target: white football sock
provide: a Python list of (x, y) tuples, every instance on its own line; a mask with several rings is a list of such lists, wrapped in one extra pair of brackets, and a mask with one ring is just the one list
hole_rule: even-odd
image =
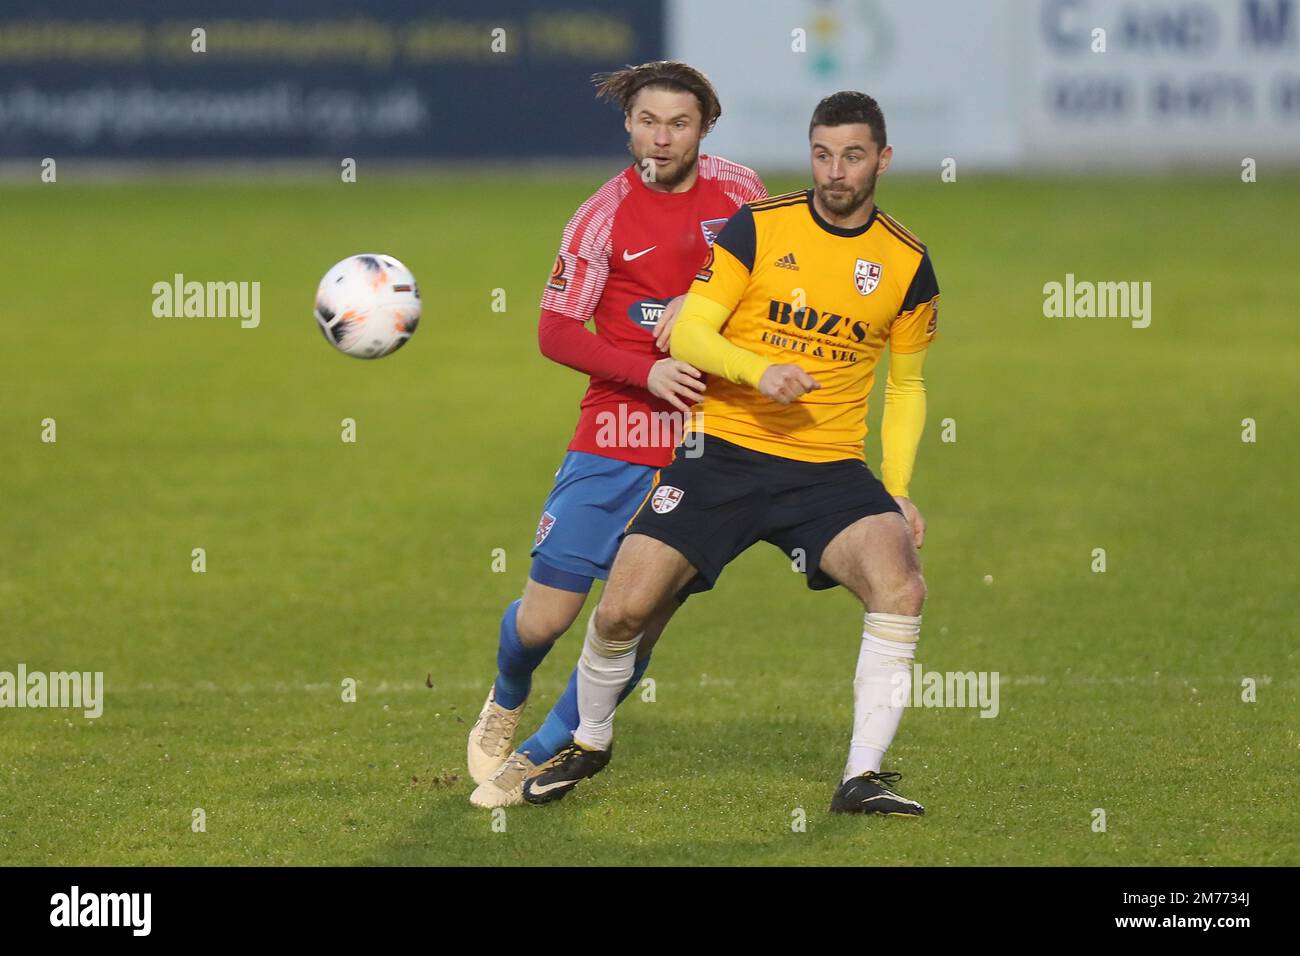
[(911, 668), (920, 631), (921, 617), (869, 612), (864, 616), (864, 632), (854, 680), (854, 724), (848, 759), (842, 780), (847, 780), (868, 771), (879, 771), (883, 757), (897, 730), (911, 690)]
[(591, 749), (607, 750), (612, 742), (614, 713), (621, 693), (632, 676), (640, 634), (625, 642), (604, 641), (597, 632), (595, 625), (596, 611), (589, 618), (584, 645), (577, 668), (577, 686), (579, 717), (579, 725), (574, 733), (574, 740)]

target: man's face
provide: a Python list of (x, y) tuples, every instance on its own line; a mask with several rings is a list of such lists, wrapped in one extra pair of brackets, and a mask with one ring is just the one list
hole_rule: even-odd
[(680, 183), (693, 171), (697, 161), (702, 133), (702, 115), (697, 99), (690, 93), (648, 88), (638, 92), (625, 119), (625, 127), (630, 135), (629, 148), (643, 178), (669, 190)]
[(812, 171), (816, 194), (823, 207), (839, 216), (849, 215), (873, 197), (878, 176), (885, 172), (892, 156), (892, 147), (887, 146), (882, 150), (874, 143), (869, 126), (865, 124), (847, 124), (836, 126), (817, 126), (813, 128), (811, 140)]

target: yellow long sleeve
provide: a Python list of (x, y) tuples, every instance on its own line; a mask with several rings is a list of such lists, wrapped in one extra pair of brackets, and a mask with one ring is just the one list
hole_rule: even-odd
[(906, 497), (926, 416), (926, 394), (922, 372), (926, 349), (917, 352), (898, 354), (891, 351), (885, 392), (884, 407), (881, 429), (882, 456), (881, 475), (886, 489), (891, 495)]
[(770, 364), (769, 360), (729, 342), (720, 332), (733, 310), (699, 293), (687, 293), (671, 333), (670, 350), (672, 357), (688, 363), (707, 373), (724, 377), (736, 384), (755, 387)]

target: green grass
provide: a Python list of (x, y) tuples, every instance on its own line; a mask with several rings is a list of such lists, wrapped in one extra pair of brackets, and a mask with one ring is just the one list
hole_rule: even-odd
[[(931, 523), (923, 558), (930, 592), (919, 658), (928, 670), (999, 671), (1003, 682), (997, 719), (954, 708), (910, 711), (886, 762), (931, 812), (923, 821), (838, 819), (824, 813), (847, 747), (861, 611), (846, 592), (809, 594), (775, 548), (754, 548), (678, 615), (655, 656), (656, 702), (632, 698), (619, 713), (619, 752), (609, 771), (557, 806), (508, 810), (504, 834), (467, 803), (464, 739), (492, 676), (498, 615), (522, 587), (537, 515), (572, 429), (584, 379), (536, 354), (536, 305), (563, 223), (598, 179), (442, 176), (336, 184), (162, 181), (82, 186), (2, 187), (0, 432), (0, 669), (105, 671), (107, 702), (98, 721), (63, 710), (0, 710), (0, 864), (575, 864), (1300, 864), (1300, 678), (1297, 674), (1295, 428), (1300, 276), (1293, 259), (1300, 181), (1142, 180), (885, 179), (881, 203), (930, 244), (944, 291), (940, 337), (927, 366), (931, 412), (912, 492)], [(316, 332), (309, 308), (320, 273), (355, 251), (389, 251), (415, 270), (425, 299), (424, 325), (402, 353), (371, 364), (335, 355)], [(150, 287), (179, 271), (189, 279), (260, 280), (262, 326), (244, 331), (234, 319), (154, 319)], [(1144, 331), (1121, 319), (1044, 319), (1041, 286), (1070, 272), (1082, 279), (1151, 281), (1155, 319)], [(564, 682), (581, 637), (570, 632), (538, 673), (530, 730)], [(880, 394), (874, 396), (867, 455), (877, 464)], [(344, 416), (358, 421), (356, 445), (339, 441)], [(1258, 702), (1240, 701), (1242, 677), (1258, 680)], [(57, 419), (57, 444), (39, 441), (45, 417)], [(1244, 417), (1258, 421), (1257, 443), (1239, 440)], [(341, 681), (358, 680), (358, 702), (341, 702)], [(206, 548), (207, 573), (190, 572), (194, 547)], [(957, 442), (940, 442), (942, 419), (957, 421)], [(1096, 547), (1107, 549), (1107, 572), (1089, 570)], [(493, 548), (506, 550), (507, 573), (492, 573)], [(506, 289), (507, 312), (491, 311), (493, 289)], [(1090, 829), (1096, 807), (1107, 810), (1107, 833)], [(206, 811), (206, 833), (190, 831), (196, 807)], [(790, 828), (798, 807), (807, 811), (806, 833)]]

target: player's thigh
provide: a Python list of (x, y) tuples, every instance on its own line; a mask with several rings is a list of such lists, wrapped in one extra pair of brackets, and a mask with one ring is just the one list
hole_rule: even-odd
[(758, 540), (758, 528), (763, 497), (761, 471), (753, 467), (753, 452), (706, 435), (695, 452), (679, 447), (672, 462), (657, 474), (652, 491), (645, 496), (628, 525), (609, 582), (620, 592), (629, 592), (637, 583), (637, 576), (653, 569), (655, 590), (638, 602), (645, 616), (657, 609), (667, 595), (709, 591), (727, 564)]
[(563, 589), (542, 584), (530, 577), (526, 582), (522, 602), (517, 613), (516, 628), (524, 644), (533, 645), (552, 642), (568, 630), (580, 613), (587, 599), (587, 593)]
[(619, 538), (640, 503), (651, 490), (655, 469), (645, 466), (581, 452), (568, 452), (557, 474), (555, 483), (544, 504), (531, 553), (534, 563), (530, 576), (542, 584), (574, 591), (588, 591), (593, 580), (606, 578), (619, 545)]
[[(611, 637), (609, 630), (622, 631), (631, 630), (633, 634), (642, 632), (664, 605), (670, 602), (697, 575), (697, 570), (681, 552), (657, 538), (635, 533), (626, 536), (620, 546), (597, 609), (598, 627), (603, 636)], [(618, 638), (625, 639), (630, 635), (619, 634)]]
[(869, 610), (886, 613), (917, 614), (924, 597), (924, 585), (919, 557), (911, 531), (902, 515), (894, 511), (861, 518), (838, 533), (823, 550), (820, 566), (826, 574), (855, 593)]

